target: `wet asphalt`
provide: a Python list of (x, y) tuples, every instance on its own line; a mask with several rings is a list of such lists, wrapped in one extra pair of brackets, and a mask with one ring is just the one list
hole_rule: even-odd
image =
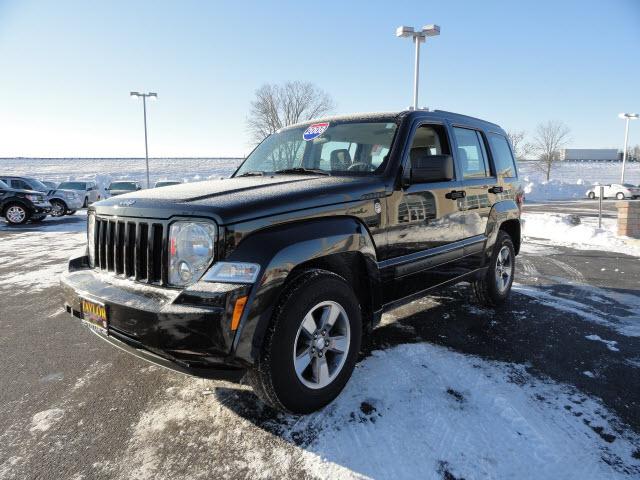
[[(560, 382), (599, 399), (630, 428), (640, 434), (640, 337), (624, 335), (624, 328), (640, 325), (640, 258), (609, 252), (573, 249), (545, 244), (542, 240), (531, 240), (517, 261), (517, 284), (509, 302), (499, 309), (486, 309), (469, 302), (469, 285), (454, 286), (391, 312), (374, 332), (363, 353), (407, 343), (427, 342), (486, 359), (524, 364), (531, 374)], [(1, 290), (0, 308), (0, 478), (14, 479), (107, 478), (127, 478), (126, 466), (120, 465), (128, 443), (149, 406), (176, 385), (177, 374), (153, 367), (96, 339), (94, 335), (61, 310), (62, 301), (56, 286), (41, 291)], [(280, 443), (277, 414), (259, 406), (250, 391), (230, 389), (226, 398), (223, 390), (217, 396), (222, 408), (229, 408), (256, 427), (241, 434), (264, 439), (264, 449)], [(246, 476), (246, 468), (230, 459), (238, 452), (219, 452), (220, 461), (210, 468), (209, 478), (240, 478)], [(7, 272), (1, 240), (18, 232), (7, 228), (0, 230), (0, 275)], [(196, 438), (191, 443), (176, 441), (174, 448), (198, 448)], [(166, 473), (169, 479), (189, 474), (179, 467)], [(585, 338), (594, 335), (616, 343), (613, 351), (605, 343)], [(532, 287), (545, 294), (543, 301), (525, 293)], [(35, 425), (34, 415), (47, 410), (49, 418)], [(293, 464), (289, 473), (303, 479), (308, 476)], [(84, 222), (71, 216), (65, 223)], [(241, 428), (237, 425), (229, 424), (230, 430)], [(210, 384), (202, 381), (203, 391)]]

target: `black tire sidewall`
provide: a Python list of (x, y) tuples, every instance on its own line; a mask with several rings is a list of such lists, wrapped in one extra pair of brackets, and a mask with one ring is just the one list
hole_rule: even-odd
[[(508, 297), (511, 291), (515, 272), (515, 249), (510, 236), (504, 232), (500, 231), (498, 235), (487, 274), (487, 288), (493, 302), (497, 304), (503, 303)], [(495, 268), (498, 254), (505, 245), (509, 248), (512, 260), (511, 282), (508, 289), (503, 292), (499, 291), (496, 284), (496, 273)]]
[[(272, 336), (270, 358), (270, 373), (274, 389), (279, 401), (291, 412), (304, 413), (316, 410), (333, 400), (342, 390), (352, 374), (360, 348), (362, 328), (359, 304), (349, 285), (340, 276), (328, 274), (319, 274), (308, 280), (302, 288), (296, 289), (295, 295), (289, 296), (279, 311), (276, 326)], [(311, 389), (302, 384), (296, 374), (293, 361), (293, 349), (298, 329), (306, 313), (317, 304), (329, 300), (340, 304), (349, 318), (351, 338), (347, 358), (337, 378), (329, 385), (321, 389)]]

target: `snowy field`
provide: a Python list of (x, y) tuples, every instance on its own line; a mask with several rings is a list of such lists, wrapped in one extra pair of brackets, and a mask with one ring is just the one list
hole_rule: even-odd
[[(533, 162), (521, 162), (518, 167), (520, 177), (524, 184), (526, 200), (538, 202), (556, 200), (580, 199), (585, 198), (587, 189), (596, 183), (607, 184), (620, 182), (621, 162), (559, 162), (552, 170), (551, 179), (548, 183), (544, 174), (537, 168)], [(627, 164), (625, 171), (625, 183), (630, 183), (636, 185), (640, 185), (640, 163), (636, 162)]]
[[(0, 173), (33, 176), (37, 178), (59, 182), (65, 180), (96, 180), (103, 190), (114, 179), (127, 179), (140, 181), (144, 185), (146, 181), (145, 160), (138, 158), (134, 159), (0, 159)], [(519, 173), (524, 184), (527, 201), (563, 200), (584, 198), (586, 190), (595, 183), (614, 183), (619, 181), (621, 164), (617, 162), (563, 162), (554, 167), (550, 183), (545, 182), (543, 175), (532, 162), (522, 162), (519, 166)], [(181, 158), (179, 159), (150, 159), (151, 183), (159, 180), (176, 179), (189, 182), (230, 176), (242, 159), (206, 158)], [(628, 163), (626, 170), (626, 182), (640, 185), (640, 163)]]

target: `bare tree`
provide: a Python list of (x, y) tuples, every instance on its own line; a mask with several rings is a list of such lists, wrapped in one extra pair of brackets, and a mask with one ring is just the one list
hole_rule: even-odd
[(531, 153), (533, 149), (532, 145), (526, 141), (526, 132), (523, 130), (518, 131), (512, 130), (507, 131), (507, 135), (512, 145), (513, 151), (518, 161), (526, 159)]
[(546, 180), (549, 181), (551, 172), (553, 166), (560, 158), (560, 150), (568, 143), (570, 131), (569, 127), (560, 121), (550, 121), (538, 125), (535, 133), (533, 146), (538, 156), (537, 166), (546, 176)]
[(265, 84), (255, 91), (256, 98), (251, 102), (250, 117), (246, 120), (253, 139), (258, 142), (283, 127), (302, 121), (309, 120), (328, 113), (335, 108), (332, 98), (326, 93), (310, 82), (291, 81), (281, 85)]

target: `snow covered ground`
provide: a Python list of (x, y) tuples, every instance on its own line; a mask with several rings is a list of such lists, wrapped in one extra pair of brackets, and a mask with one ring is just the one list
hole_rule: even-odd
[[(608, 184), (613, 183), (619, 183), (621, 171), (621, 162), (559, 162), (552, 170), (551, 179), (548, 183), (544, 174), (535, 166), (534, 162), (525, 162), (518, 164), (519, 175), (524, 184), (526, 200), (538, 202), (556, 200), (578, 199), (585, 198), (587, 190), (596, 183)], [(625, 183), (640, 184), (640, 163), (627, 163), (625, 171)]]
[(603, 218), (602, 227), (598, 229), (597, 218), (584, 216), (579, 217), (580, 224), (576, 225), (571, 223), (572, 219), (569, 214), (541, 213), (528, 213), (525, 208), (523, 215), (524, 224), (523, 233), (525, 237), (530, 238), (546, 239), (553, 244), (570, 246), (576, 249), (600, 249), (617, 252), (640, 257), (640, 241), (618, 236), (617, 231), (617, 220), (613, 218)]

